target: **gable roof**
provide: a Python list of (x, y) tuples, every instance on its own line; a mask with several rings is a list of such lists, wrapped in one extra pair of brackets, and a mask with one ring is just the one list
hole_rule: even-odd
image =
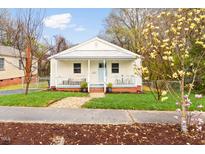
[(6, 46), (0, 46), (0, 56), (4, 56), (19, 57), (20, 56), (19, 52), (20, 51), (12, 47)]
[[(52, 56), (47, 59), (51, 59), (53, 58), (60, 59), (72, 59), (77, 58), (84, 59), (91, 58), (89, 59), (95, 58), (99, 59), (100, 58), (110, 59), (114, 58), (123, 59), (134, 59), (141, 56), (128, 50), (127, 50), (116, 45), (104, 40), (97, 37), (91, 39), (73, 47)], [(99, 45), (101, 47), (98, 47), (98, 43)]]

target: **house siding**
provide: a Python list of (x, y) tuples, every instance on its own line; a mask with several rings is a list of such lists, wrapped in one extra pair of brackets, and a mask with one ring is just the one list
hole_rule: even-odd
[[(97, 38), (92, 38), (94, 39), (89, 40), (74, 47), (61, 52), (61, 53), (54, 55), (49, 58), (51, 62), (50, 87), (61, 88), (71, 88), (73, 83), (77, 83), (78, 87), (73, 86), (75, 88), (79, 88), (79, 82), (69, 82), (72, 84), (66, 84), (65, 80), (72, 79), (78, 81), (81, 79), (86, 79), (87, 82), (90, 78), (89, 83), (90, 87), (88, 88), (103, 86), (105, 89), (105, 85), (103, 79), (104, 72), (101, 68), (101, 76), (99, 79), (99, 63), (103, 63), (105, 61), (107, 66), (106, 71), (106, 83), (112, 82), (114, 91), (128, 91), (137, 92), (136, 87), (142, 85), (142, 80), (140, 72), (136, 72), (135, 66), (141, 67), (141, 56), (101, 39)], [(81, 74), (73, 74), (73, 63), (81, 63)], [(119, 63), (119, 73), (112, 73), (112, 63)], [(90, 69), (88, 67), (88, 60), (90, 60)], [(88, 71), (91, 71), (88, 78)], [(98, 91), (96, 87), (94, 91)], [(119, 89), (123, 87), (125, 89)], [(98, 80), (101, 79), (101, 81)]]
[[(4, 58), (4, 69), (2, 70), (0, 70), (0, 86), (5, 86), (9, 85), (20, 84), (22, 83), (22, 79), (24, 76), (24, 71), (21, 69), (19, 69), (19, 62), (20, 58), (18, 57), (6, 56), (0, 55), (0, 58)], [(34, 81), (37, 76), (37, 71), (38, 73), (37, 69), (32, 73), (34, 77)], [(37, 68), (37, 64), (36, 62), (36, 66)]]
[(0, 56), (0, 58), (4, 58), (4, 70), (1, 71), (0, 69), (0, 80), (12, 78), (16, 78), (24, 76), (24, 74), (23, 70), (20, 70), (19, 67), (19, 62), (20, 58), (5, 56)]
[[(51, 86), (55, 86), (56, 84), (56, 79), (60, 79), (67, 80), (70, 78), (71, 79), (78, 80), (84, 78), (88, 79), (87, 78), (88, 74), (87, 75), (88, 69), (88, 64), (87, 60), (74, 60), (76, 61), (70, 60), (59, 60), (51, 59), (51, 75), (50, 73), (51, 79)], [(140, 75), (135, 74), (135, 70), (134, 65), (136, 63), (140, 63), (139, 59), (135, 60), (108, 60), (106, 61), (107, 67), (107, 80), (108, 84), (110, 82), (114, 84), (115, 84), (117, 78), (121, 79), (122, 76), (126, 77), (127, 76), (135, 76), (137, 81), (136, 81), (135, 85), (140, 85), (142, 84), (141, 77)], [(103, 60), (91, 60), (90, 63), (90, 84), (97, 84), (99, 83), (98, 78), (99, 80), (98, 74), (99, 76), (98, 69), (99, 63), (103, 63)], [(73, 64), (75, 63), (81, 63), (81, 73), (74, 73), (73, 70)], [(112, 73), (112, 63), (119, 63), (119, 73)]]

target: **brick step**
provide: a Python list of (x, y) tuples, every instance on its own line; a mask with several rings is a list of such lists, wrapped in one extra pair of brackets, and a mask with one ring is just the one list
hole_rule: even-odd
[(93, 87), (91, 87), (90, 90), (91, 94), (92, 92), (95, 93), (103, 93), (104, 92), (104, 88), (99, 87), (101, 88)]

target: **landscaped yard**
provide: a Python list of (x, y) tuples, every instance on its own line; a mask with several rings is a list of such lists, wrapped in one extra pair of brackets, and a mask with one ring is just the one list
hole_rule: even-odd
[[(160, 102), (156, 101), (152, 94), (149, 92), (148, 92), (144, 94), (108, 94), (103, 98), (99, 98), (93, 99), (85, 104), (84, 103), (83, 107), (88, 108), (92, 108), (111, 109), (128, 109), (147, 110), (176, 110), (176, 101), (172, 96), (168, 95), (168, 99), (162, 102)], [(192, 109), (196, 107), (197, 105), (202, 104), (205, 106), (205, 97), (204, 97), (200, 99), (196, 99), (194, 96), (194, 94), (192, 94), (190, 98), (193, 104), (192, 104), (190, 109)], [(202, 109), (205, 111), (205, 108)]]
[(32, 92), (27, 95), (23, 94), (5, 95), (0, 96), (0, 106), (23, 106), (40, 107), (44, 107), (48, 105), (50, 103), (57, 100), (67, 97), (74, 97), (78, 96), (78, 97), (82, 96), (86, 96), (88, 95), (84, 93), (70, 92), (59, 92), (45, 91), (42, 91), (38, 92)]

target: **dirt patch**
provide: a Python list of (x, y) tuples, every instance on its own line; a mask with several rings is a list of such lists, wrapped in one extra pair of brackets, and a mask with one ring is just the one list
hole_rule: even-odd
[(205, 144), (205, 130), (200, 133), (193, 130), (187, 135), (180, 133), (178, 125), (158, 124), (144, 124), (122, 125), (79, 125), (47, 124), (34, 124), (12, 123), (0, 123), (0, 144), (53, 144), (53, 140), (56, 138), (60, 138), (64, 144), (81, 144), (85, 145), (90, 144)]

